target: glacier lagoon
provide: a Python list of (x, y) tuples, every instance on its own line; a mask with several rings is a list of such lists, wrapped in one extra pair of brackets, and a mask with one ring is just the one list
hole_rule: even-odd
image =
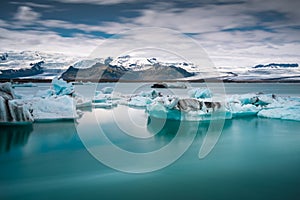
[[(299, 133), (300, 122), (295, 121), (250, 117), (235, 118), (226, 121), (220, 139), (209, 155), (203, 159), (198, 159), (198, 152), (208, 127), (205, 123), (200, 123), (195, 140), (185, 153), (176, 162), (165, 168), (154, 172), (143, 174), (130, 174), (119, 172), (104, 165), (91, 156), (82, 143), (75, 127), (81, 124), (86, 124), (86, 129), (95, 130), (100, 124), (89, 124), (89, 116), (100, 118), (102, 127), (108, 134), (109, 139), (122, 148), (134, 152), (146, 152), (161, 148), (170, 142), (174, 137), (179, 122), (169, 120), (165, 125), (154, 137), (148, 140), (139, 140), (122, 133), (115, 122), (112, 114), (124, 113), (125, 106), (120, 106), (110, 109), (96, 109), (83, 111), (83, 117), (77, 120), (78, 125), (71, 120), (47, 123), (35, 123), (31, 125), (20, 127), (9, 126), (1, 127), (0, 182), (0, 199), (9, 199), (72, 198), (109, 199), (124, 198), (133, 199), (176, 198), (219, 199), (271, 199), (296, 199), (299, 195), (300, 175), (299, 171), (300, 161), (300, 137)], [(299, 96), (299, 84), (273, 83), (261, 83), (243, 84), (227, 83), (225, 89), (227, 94), (238, 94), (262, 92), (286, 96)], [(130, 115), (135, 119), (136, 125), (141, 128), (135, 133), (147, 137), (152, 136), (155, 131), (155, 123), (149, 123), (149, 118), (143, 109), (129, 108)], [(119, 89), (124, 93), (128, 93), (137, 88), (142, 91), (149, 87), (150, 83), (144, 84), (122, 83)], [(37, 88), (16, 88), (17, 92), (25, 94), (31, 94), (38, 89), (49, 88), (49, 84), (39, 84)], [(129, 130), (137, 126), (129, 127), (132, 119), (124, 118), (120, 115), (119, 121), (127, 126)], [(184, 95), (187, 91), (179, 88), (178, 93)], [(115, 86), (111, 84), (100, 84), (100, 87)], [(101, 145), (101, 141), (95, 141), (95, 145)], [(195, 87), (204, 85), (191, 83)], [(167, 93), (166, 89), (161, 89), (162, 92)], [(192, 128), (194, 122), (189, 122)]]

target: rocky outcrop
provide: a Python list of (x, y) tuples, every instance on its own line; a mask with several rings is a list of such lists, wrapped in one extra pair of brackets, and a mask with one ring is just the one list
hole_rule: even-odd
[(62, 75), (61, 78), (68, 81), (81, 80), (90, 80), (94, 81), (107, 80), (113, 81), (124, 80), (128, 81), (135, 80), (133, 81), (165, 80), (171, 80), (184, 78), (194, 76), (195, 74), (187, 71), (182, 68), (174, 66), (166, 66), (158, 64), (154, 64), (151, 68), (148, 68), (144, 70), (136, 71), (129, 69), (127, 69), (121, 66), (113, 65), (106, 65), (102, 63), (97, 63), (89, 68), (78, 69), (72, 66), (67, 69)]

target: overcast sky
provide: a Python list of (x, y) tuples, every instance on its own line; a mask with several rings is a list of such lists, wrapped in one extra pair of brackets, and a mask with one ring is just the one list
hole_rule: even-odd
[(122, 49), (126, 49), (126, 45), (135, 38), (129, 33), (137, 28), (150, 27), (159, 27), (171, 30), (168, 35), (160, 36), (151, 33), (147, 35), (153, 41), (163, 42), (167, 43), (173, 41), (192, 52), (192, 48), (185, 47), (176, 37), (172, 38), (172, 31), (182, 34), (186, 37), (190, 37), (205, 50), (217, 66), (241, 67), (272, 62), (293, 63), (300, 63), (300, 0), (228, 0), (170, 1), (106, 0), (42, 0), (22, 1), (18, 0), (8, 1), (0, 1), (0, 47), (0, 51), (15, 50), (35, 50), (49, 52), (60, 52), (77, 55), (89, 56), (96, 48), (100, 48), (104, 41), (112, 37), (119, 38), (114, 34), (126, 33), (127, 41), (120, 44)]

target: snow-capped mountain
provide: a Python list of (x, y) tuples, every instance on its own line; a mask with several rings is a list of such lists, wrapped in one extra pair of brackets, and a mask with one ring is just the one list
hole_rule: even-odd
[(288, 64), (290, 63), (272, 63), (268, 64), (262, 64), (252, 67), (237, 69), (234, 71), (231, 69), (223, 70), (222, 73), (225, 74), (231, 75), (224, 78), (225, 80), (240, 81), (254, 80), (267, 81), (277, 81), (275, 80), (281, 81), (300, 80), (300, 68), (298, 64), (296, 63)]
[(271, 64), (262, 65), (262, 64), (254, 66), (253, 68), (257, 68), (255, 69), (260, 68), (296, 68), (300, 66), (296, 63), (289, 64), (277, 63), (269, 63)]
[(199, 72), (199, 68), (198, 68), (194, 65), (192, 63), (182, 62), (176, 62), (161, 60), (158, 58), (151, 57), (149, 58), (145, 57), (141, 57), (126, 55), (124, 56), (120, 56), (112, 60), (109, 64), (113, 66), (116, 66), (123, 67), (129, 70), (138, 71), (142, 71), (150, 68), (154, 66), (154, 65), (171, 66), (181, 68), (189, 72), (194, 73)]
[[(19, 52), (11, 51), (7, 51), (9, 52), (0, 53), (0, 78), (4, 79), (15, 78), (24, 78), (47, 79), (51, 79), (61, 73), (66, 69), (72, 64), (77, 61), (81, 60), (83, 58), (76, 57), (72, 57), (57, 53), (47, 53), (35, 51), (23, 51)], [(33, 68), (39, 62), (39, 70)]]
[(43, 66), (44, 68), (53, 69), (66, 69), (72, 64), (77, 61), (81, 60), (84, 58), (67, 56), (66, 55), (58, 53), (47, 53), (35, 51), (23, 51), (19, 52), (9, 51), (8, 52), (0, 53), (0, 70), (9, 69), (15, 69), (30, 68), (30, 64), (35, 63), (42, 61), (44, 62)]
[[(276, 80), (280, 81), (291, 80), (300, 80), (300, 66), (296, 63), (278, 63), (262, 64), (251, 67), (246, 67), (242, 66), (238, 68), (218, 66), (219, 75), (217, 77), (205, 72), (204, 66), (197, 66), (192, 63), (181, 61), (177, 61), (168, 60), (157, 57), (130, 55), (120, 56), (116, 58), (109, 57), (107, 58), (94, 58), (72, 57), (57, 53), (46, 53), (34, 51), (27, 51), (17, 52), (9, 51), (0, 54), (0, 79), (20, 78), (49, 79), (60, 76), (65, 72), (65, 77), (74, 78), (74, 72), (84, 68), (88, 75), (90, 70), (96, 70), (89, 75), (98, 77), (98, 72), (106, 72), (106, 79), (112, 78), (116, 79), (125, 74), (129, 74), (132, 79), (140, 77), (150, 79), (150, 77), (154, 79), (154, 74), (159, 77), (162, 74), (157, 74), (157, 71), (152, 71), (155, 69), (163, 73), (172, 71), (174, 77), (183, 77), (187, 79), (193, 79), (210, 78), (212, 77), (230, 81), (239, 81), (258, 80), (263, 81)], [(95, 68), (101, 66), (101, 70)], [(104, 70), (105, 66), (108, 70)]]

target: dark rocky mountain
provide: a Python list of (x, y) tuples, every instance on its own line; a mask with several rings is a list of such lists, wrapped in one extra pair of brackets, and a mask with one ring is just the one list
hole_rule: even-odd
[(44, 71), (42, 64), (44, 64), (44, 61), (40, 61), (40, 62), (30, 64), (31, 68), (17, 69), (19, 70), (14, 69), (0, 70), (0, 79), (9, 79), (21, 77), (36, 76), (34, 75), (42, 74)]
[(271, 64), (263, 65), (262, 64), (254, 66), (253, 68), (293, 68), (298, 67), (298, 64), (296, 63), (289, 64), (273, 63), (269, 63)]
[(187, 71), (179, 67), (173, 66), (167, 66), (159, 64), (155, 64), (150, 68), (140, 71), (135, 71), (125, 68), (121, 66), (111, 65), (106, 65), (102, 63), (97, 63), (89, 68), (78, 69), (71, 66), (63, 73), (61, 77), (65, 80), (69, 81), (76, 80), (115, 80), (113, 81), (122, 80), (128, 81), (157, 80), (171, 80), (190, 77), (196, 74)]

